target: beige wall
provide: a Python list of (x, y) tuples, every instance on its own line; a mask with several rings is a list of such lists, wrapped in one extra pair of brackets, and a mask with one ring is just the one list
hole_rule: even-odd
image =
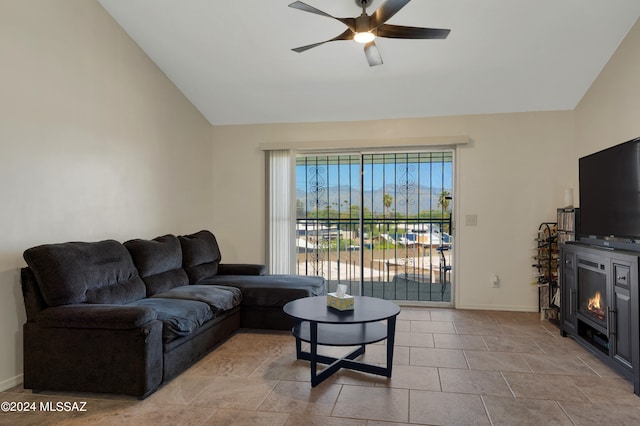
[(211, 126), (96, 2), (85, 0), (21, 0), (0, 2), (0, 196), (0, 341), (0, 390), (21, 382), (22, 364), (22, 327), (25, 317), (19, 281), (19, 268), (24, 265), (21, 252), (34, 245), (74, 240), (125, 239), (156, 236), (165, 233), (185, 233), (209, 227), (212, 211)]
[(576, 149), (578, 157), (583, 156), (634, 138), (640, 137), (640, 19), (630, 31), (608, 63), (584, 97), (576, 109)]
[[(472, 143), (457, 149), (458, 184), (455, 198), (457, 265), (464, 265), (456, 269), (457, 307), (520, 310), (537, 310), (536, 288), (530, 284), (533, 271), (531, 267), (533, 241), (539, 222), (554, 220), (556, 206), (562, 206), (564, 191), (574, 173), (564, 167), (573, 150), (573, 112), (531, 113), (339, 123), (239, 126), (214, 126), (214, 179), (215, 185), (214, 230), (221, 246), (224, 260), (263, 262), (265, 258), (265, 192), (264, 188), (265, 162), (260, 144), (276, 143), (306, 146), (313, 140), (317, 146), (363, 147), (374, 141), (377, 146), (403, 144), (405, 138), (428, 138), (444, 136), (469, 135)], [(490, 289), (490, 277), (495, 274), (501, 276), (502, 288)], [(478, 226), (464, 226), (465, 215), (477, 214)]]

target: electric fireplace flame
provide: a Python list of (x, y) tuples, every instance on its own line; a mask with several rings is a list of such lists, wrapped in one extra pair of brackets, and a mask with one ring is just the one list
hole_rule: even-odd
[(599, 291), (595, 293), (594, 297), (588, 299), (587, 309), (592, 315), (601, 320), (604, 320), (605, 314), (603, 307), (601, 307), (601, 295)]

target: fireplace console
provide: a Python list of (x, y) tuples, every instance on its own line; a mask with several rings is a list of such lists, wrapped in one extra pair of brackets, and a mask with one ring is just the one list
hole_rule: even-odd
[(639, 308), (638, 269), (640, 253), (592, 246), (580, 243), (569, 242), (560, 244), (560, 327), (562, 336), (570, 335), (578, 342), (590, 350), (611, 367), (633, 380), (634, 393), (640, 396), (640, 323)]

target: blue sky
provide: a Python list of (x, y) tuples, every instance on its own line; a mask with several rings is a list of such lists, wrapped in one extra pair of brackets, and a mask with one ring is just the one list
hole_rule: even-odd
[[(400, 158), (398, 163), (377, 161), (370, 155), (364, 155), (364, 181), (365, 191), (381, 189), (384, 185), (397, 184), (406, 184), (408, 178), (410, 184), (418, 184), (422, 186), (431, 187), (435, 190), (442, 188), (451, 191), (453, 186), (453, 166), (451, 161), (429, 161), (423, 158), (419, 162), (404, 158)], [(328, 187), (349, 185), (354, 188), (359, 188), (359, 157), (355, 156), (341, 156), (339, 165), (335, 157), (319, 156), (317, 166), (319, 185)], [(296, 188), (302, 191), (315, 180), (316, 165), (315, 161), (307, 168), (303, 165), (297, 165), (296, 170)]]

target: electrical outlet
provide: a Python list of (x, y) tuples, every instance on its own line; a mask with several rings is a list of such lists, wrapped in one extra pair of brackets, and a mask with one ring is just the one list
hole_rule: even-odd
[(465, 216), (465, 225), (468, 226), (477, 226), (477, 222), (478, 218), (477, 219), (477, 214), (470, 214)]
[(491, 277), (491, 282), (492, 288), (499, 288), (500, 286), (500, 280), (498, 275), (495, 275)]

